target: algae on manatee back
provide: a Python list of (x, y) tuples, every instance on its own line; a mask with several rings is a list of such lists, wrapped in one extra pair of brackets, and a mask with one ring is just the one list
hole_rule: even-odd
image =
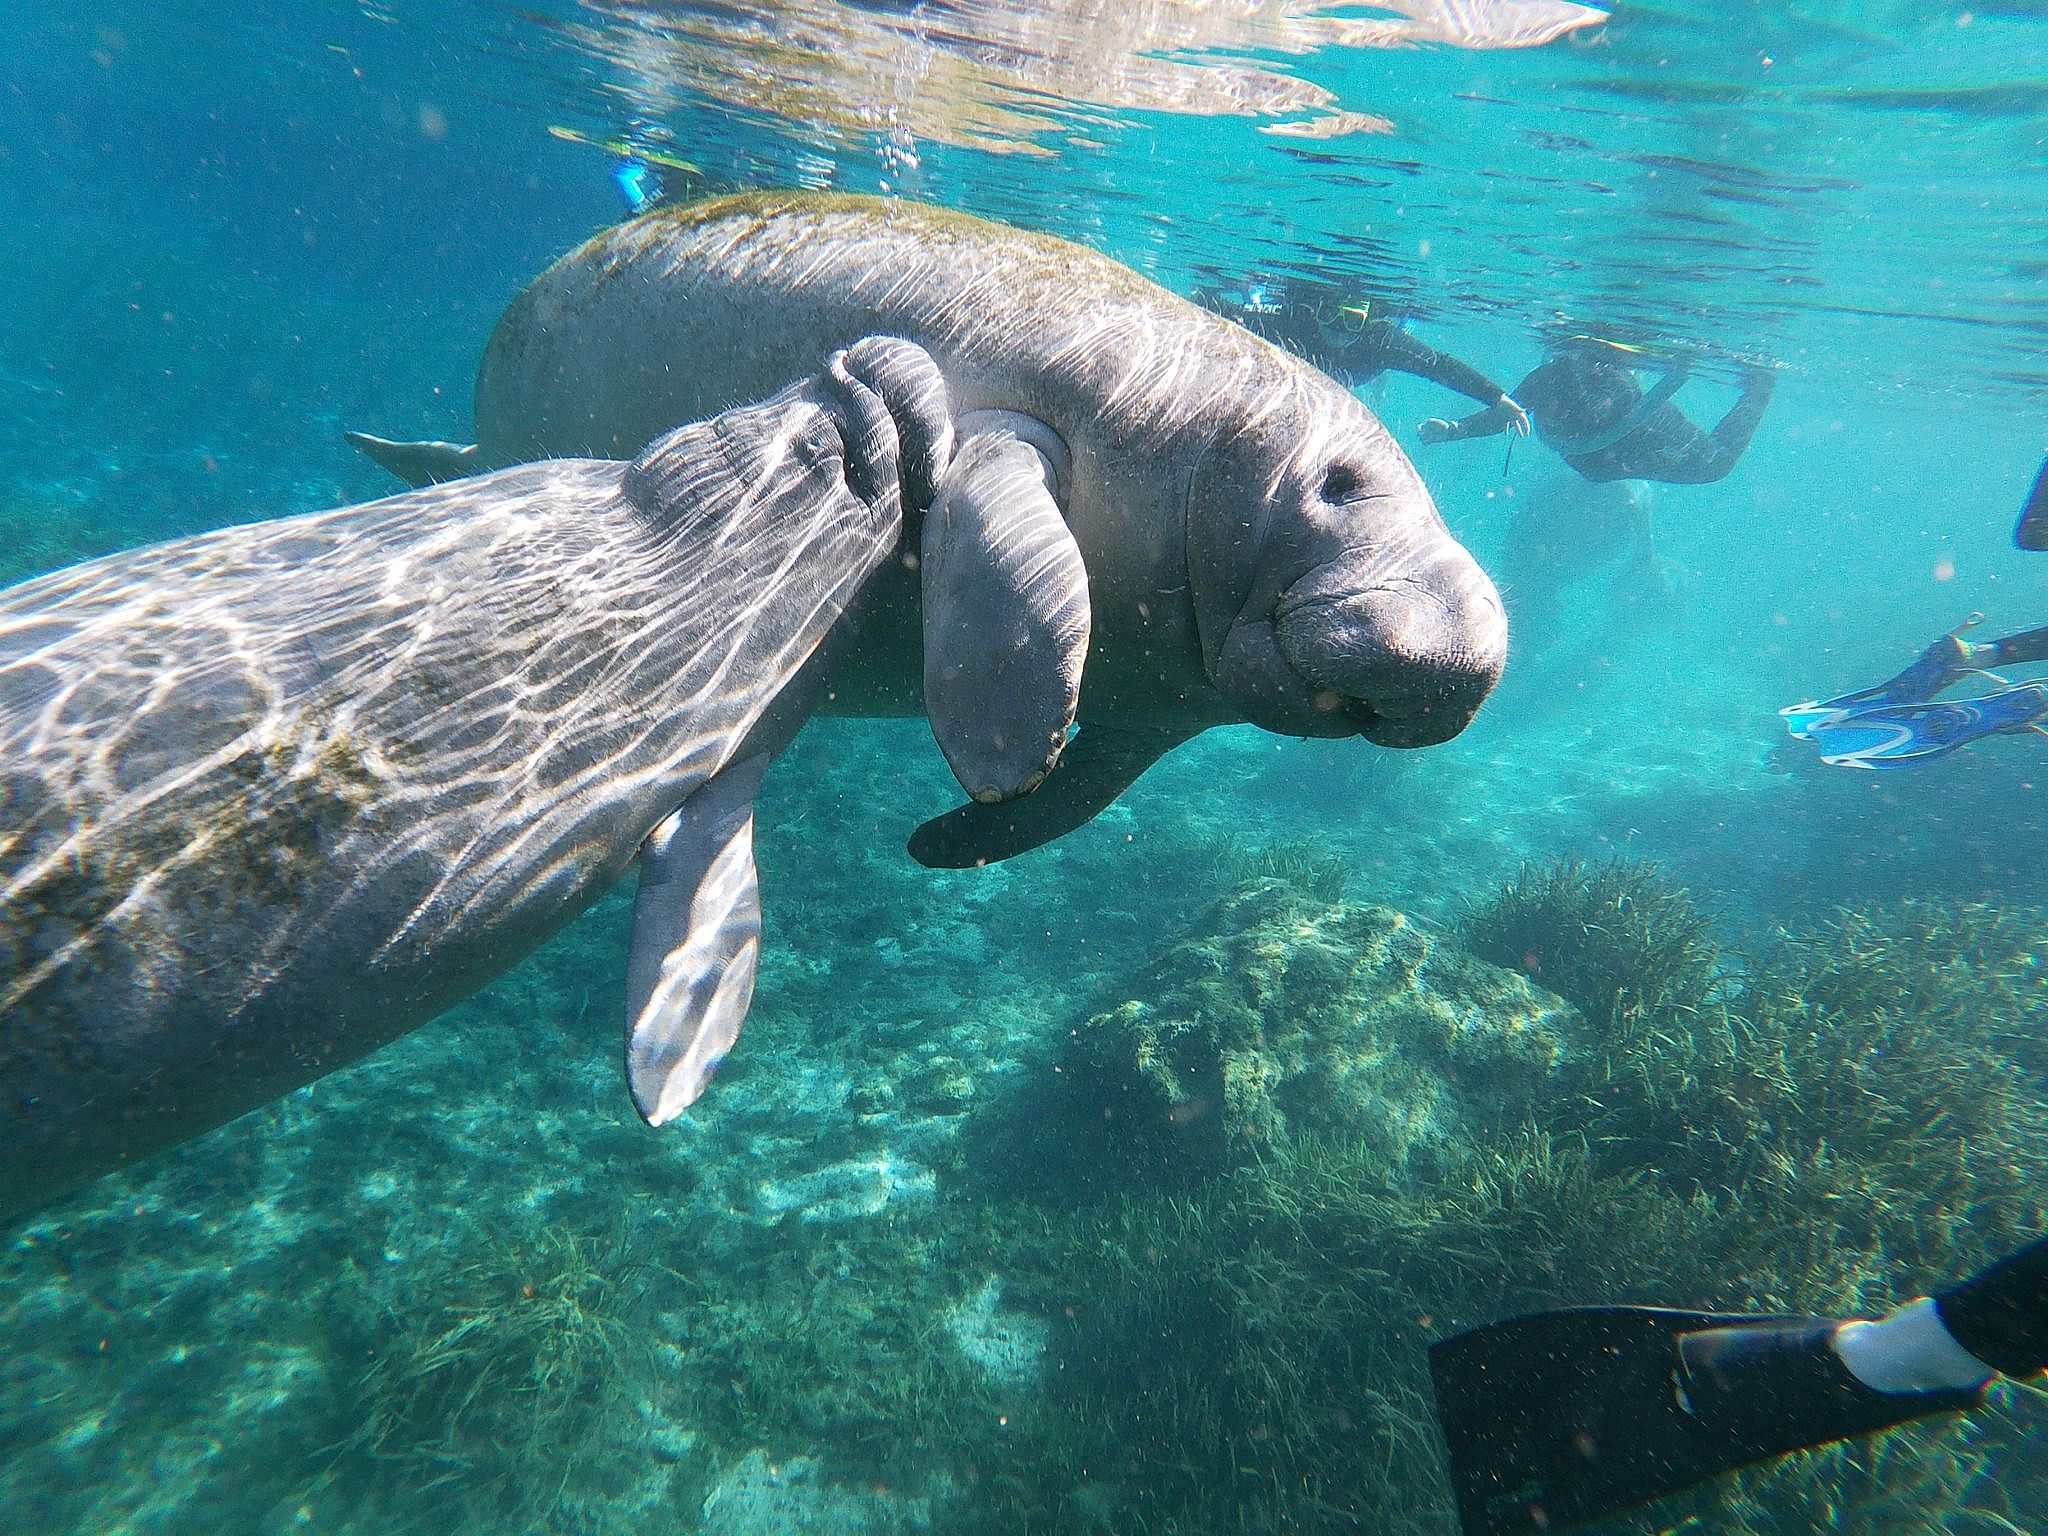
[(380, 778), (372, 754), (321, 706), (307, 706), (274, 717), (266, 700), (251, 690), (243, 717), (209, 722), (222, 741), (215, 750), (219, 779), (178, 783), (155, 796), (152, 815), (81, 820), (76, 801), (94, 794), (111, 800), (153, 769), (149, 743), (189, 735), (195, 726), (185, 714), (153, 726), (146, 715), (134, 723), (137, 740), (107, 783), (96, 782), (108, 770), (96, 759), (80, 760), (78, 779), (54, 787), (46, 775), (0, 775), (0, 873), (20, 881), (0, 918), (0, 974), (14, 979), (0, 990), (0, 1008), (30, 994), (67, 944), (107, 947), (118, 926), (142, 921), (155, 904), (168, 903), (180, 911), (245, 921), (250, 911), (282, 909), (298, 898), (317, 857), (339, 843), (373, 802)]

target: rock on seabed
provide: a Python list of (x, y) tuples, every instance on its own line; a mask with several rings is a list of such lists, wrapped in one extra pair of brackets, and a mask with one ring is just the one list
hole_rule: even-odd
[(1262, 1145), (1284, 1135), (1328, 1131), (1375, 1142), (1391, 1167), (1425, 1177), (1437, 1164), (1436, 1149), (1519, 1123), (1590, 1043), (1579, 1011), (1520, 975), (1478, 959), (1449, 939), (1388, 907), (1327, 902), (1278, 879), (1250, 881), (1218, 901), (1129, 985), (1127, 996), (1072, 1029), (1061, 1052), (1050, 1114), (1066, 1118), (1096, 1165), (1123, 1163), (1134, 1175), (1208, 1175), (1257, 1157)]

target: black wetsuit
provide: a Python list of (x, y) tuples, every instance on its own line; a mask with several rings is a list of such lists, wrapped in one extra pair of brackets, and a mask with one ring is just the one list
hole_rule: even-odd
[(1474, 367), (1418, 341), (1391, 321), (1370, 321), (1354, 334), (1334, 343), (1325, 342), (1306, 355), (1321, 368), (1351, 385), (1363, 384), (1391, 369), (1415, 375), (1489, 406), (1497, 404), (1507, 392)]
[[(1745, 451), (1772, 395), (1774, 375), (1759, 368), (1745, 381), (1740, 397), (1710, 434), (1701, 430), (1667, 399), (1683, 378), (1682, 372), (1668, 373), (1646, 394), (1633, 369), (1599, 348), (1576, 346), (1556, 351), (1514, 388), (1513, 396), (1530, 414), (1539, 437), (1585, 478), (1598, 482), (1632, 478), (1682, 484), (1710, 483), (1726, 476)], [(1497, 407), (1452, 424), (1446, 439), (1490, 435), (1507, 426), (1507, 415)]]
[(1970, 647), (1972, 661), (1987, 666), (2014, 665), (2048, 659), (2048, 627), (2041, 627), (2007, 636), (1994, 641), (1974, 644)]
[[(2048, 659), (2048, 626), (2013, 634), (1973, 648), (1988, 665), (2011, 665)], [(2048, 459), (2044, 459), (2014, 534), (2015, 545), (2024, 550), (2048, 549)]]
[[(1414, 374), (1490, 407), (1505, 399), (1507, 391), (1478, 370), (1412, 337), (1397, 324), (1384, 320), (1359, 320), (1325, 296), (1318, 301), (1281, 294), (1269, 308), (1244, 306), (1214, 289), (1196, 289), (1195, 300), (1293, 353), (1352, 387), (1363, 384), (1390, 370)], [(1326, 324), (1316, 318), (1319, 309), (1337, 323)]]
[(2014, 544), (2022, 550), (2037, 551), (2048, 549), (2048, 460), (2043, 461), (2014, 532)]
[(1935, 1297), (1936, 1311), (1951, 1337), (1975, 1358), (2008, 1377), (2027, 1378), (2048, 1368), (2048, 1239), (2041, 1240)]

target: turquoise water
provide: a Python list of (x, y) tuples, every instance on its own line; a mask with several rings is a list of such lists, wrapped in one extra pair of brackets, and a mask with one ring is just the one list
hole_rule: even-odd
[[(1783, 733), (1778, 707), (1885, 678), (1974, 610), (1994, 635), (2048, 622), (2048, 566), (2008, 537), (2043, 450), (2048, 13), (2037, 7), (1634, 5), (1537, 47), (1470, 47), (1329, 29), (1393, 15), (1370, 7), (400, 4), (98, 7), (88, 16), (16, 8), (0, 131), (0, 576), (9, 581), (128, 546), (390, 494), (342, 429), (467, 440), (475, 361), (510, 296), (620, 210), (603, 141), (625, 131), (697, 166), (672, 191), (792, 185), (909, 197), (1082, 241), (1172, 288), (1313, 274), (1407, 312), (1411, 333), (1512, 384), (1557, 336), (1587, 331), (1697, 359), (1679, 404), (1711, 423), (1746, 363), (1775, 366), (1779, 387), (1750, 450), (1721, 482), (1645, 490), (1654, 560), (1616, 530), (1637, 516), (1535, 441), (1420, 445), (1414, 424), (1463, 403), (1400, 374), (1362, 387), (1508, 602), (1511, 658), (1499, 690), (1457, 740), (1410, 755), (1229, 727), (1177, 751), (1092, 825), (1010, 865), (956, 875), (919, 870), (902, 841), (958, 797), (921, 721), (815, 721), (768, 780), (759, 829), (767, 945), (749, 1029), (704, 1103), (658, 1133), (633, 1116), (616, 1060), (630, 897), (621, 891), (450, 1016), (227, 1127), (40, 1210), (0, 1236), (0, 1529), (28, 1531), (1450, 1531), (1419, 1363), (1429, 1336), (1527, 1307), (1610, 1300), (1839, 1312), (1917, 1295), (2041, 1229), (2048, 1107), (2034, 939), (2048, 933), (2038, 735), (2003, 736), (1913, 771), (1828, 770)], [(2048, 1530), (2040, 1402), (2016, 1395), (1988, 1414), (1801, 1462), (1617, 1530)], [(1718, 925), (1697, 997), (1608, 1017), (1540, 947), (1491, 955), (1472, 913), (1527, 862), (1651, 860)], [(1262, 1021), (1232, 1052), (1290, 1089), (1202, 1155), (1168, 1138), (1166, 1171), (1073, 1136), (1034, 1090), (1116, 1050), (1061, 1056), (1119, 1010)], [(1427, 1017), (1391, 1009), (1351, 973), (1384, 930), (1373, 907), (1557, 989), (1588, 1021), (1542, 1048), (1656, 1087), (1605, 1099), (1577, 1078), (1525, 1080), (1526, 1051), (1364, 1083), (1328, 1064), (1418, 1058)], [(1480, 1017), (1551, 1020), (1553, 1003), (1472, 985)], [(1212, 902), (1277, 873), (1285, 902)]]

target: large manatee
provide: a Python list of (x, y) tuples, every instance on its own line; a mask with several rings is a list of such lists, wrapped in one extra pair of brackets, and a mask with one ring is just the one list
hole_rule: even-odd
[[(1085, 670), (1034, 657), (1026, 670), (1041, 694), (1078, 685), (1079, 732), (1042, 788), (999, 805), (970, 805), (921, 828), (911, 847), (926, 863), (963, 864), (1010, 855), (1085, 822), (1172, 744), (1215, 724), (1250, 721), (1275, 731), (1419, 747), (1463, 729), (1500, 674), (1506, 625), (1495, 588), (1446, 529), (1412, 464), (1351, 392), (1299, 359), (1085, 247), (922, 205), (834, 194), (757, 193), (662, 209), (596, 236), (530, 284), (503, 314), (482, 360), (475, 394), (476, 446), (352, 439), (414, 484), (546, 455), (625, 455), (668, 424), (774, 388), (823, 348), (879, 331), (922, 345), (943, 371), (963, 433), (950, 504), (963, 519), (997, 516), (1027, 544), (997, 589), (1005, 603), (1039, 617), (1064, 602), (1086, 643)], [(1056, 699), (1038, 698), (1032, 716), (1055, 738), (1017, 744), (977, 714), (992, 693), (947, 694), (947, 674), (986, 677), (999, 624), (979, 624), (966, 662), (934, 627), (931, 598), (948, 578), (927, 573), (880, 582), (863, 600), (827, 706), (842, 713), (928, 714), (969, 794), (993, 801), (1032, 787), (1050, 764), (1065, 726)], [(953, 589), (942, 613), (976, 610), (978, 593)], [(928, 520), (927, 539), (955, 520)]]
[(951, 425), (938, 372), (913, 345), (873, 337), (769, 402), (659, 436), (634, 462), (558, 460), (362, 505), (220, 531), (98, 559), (0, 592), (0, 1218), (223, 1121), (419, 1025), (525, 955), (640, 859), (628, 986), (627, 1074), (636, 1106), (656, 1124), (697, 1096), (736, 1035), (752, 992), (760, 917), (751, 845), (753, 788), (803, 719), (820, 644), (865, 582), (897, 556), (905, 509), (923, 510), (950, 455)]

